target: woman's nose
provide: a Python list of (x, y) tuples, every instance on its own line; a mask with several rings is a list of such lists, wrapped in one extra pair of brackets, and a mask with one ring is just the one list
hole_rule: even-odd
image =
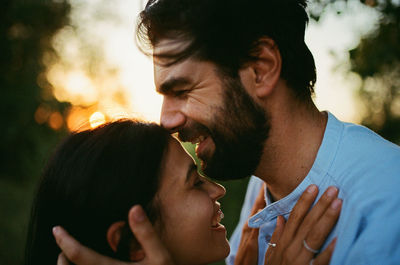
[(225, 187), (215, 182), (211, 181), (210, 182), (210, 197), (215, 200), (217, 200), (225, 196), (226, 192), (226, 191)]

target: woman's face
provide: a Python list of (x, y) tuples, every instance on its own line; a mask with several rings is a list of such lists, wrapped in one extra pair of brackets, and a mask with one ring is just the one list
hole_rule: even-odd
[(230, 250), (226, 235), (225, 227), (219, 223), (223, 216), (218, 199), (225, 195), (225, 191), (224, 187), (205, 178), (199, 175), (196, 167), (192, 159), (184, 150), (177, 140), (170, 138), (168, 150), (165, 156), (160, 188), (157, 195), (159, 200), (161, 211), (161, 238), (177, 264), (193, 265), (196, 264), (207, 264), (214, 261), (222, 259), (228, 255)]

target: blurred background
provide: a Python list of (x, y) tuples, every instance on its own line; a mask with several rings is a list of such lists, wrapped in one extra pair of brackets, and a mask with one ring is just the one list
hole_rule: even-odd
[[(152, 75), (152, 60), (140, 53), (135, 45), (135, 28), (137, 15), (144, 5), (142, 0), (4, 0), (0, 11), (1, 29), (0, 49), (1, 67), (0, 81), (1, 93), (1, 107), (0, 212), (0, 264), (21, 264), (32, 197), (44, 163), (58, 141), (70, 131), (93, 127), (119, 117), (137, 117), (158, 122), (161, 105), (161, 97), (155, 93)], [(318, 74), (315, 102), (321, 110), (328, 110), (343, 120), (366, 125), (384, 137), (399, 144), (400, 138), (400, 0), (311, 0), (309, 10), (312, 18), (306, 34), (306, 40), (315, 57)], [(247, 180), (223, 183), (227, 188), (227, 195), (221, 202), (226, 217), (223, 222), (231, 234), (237, 221), (246, 186)]]

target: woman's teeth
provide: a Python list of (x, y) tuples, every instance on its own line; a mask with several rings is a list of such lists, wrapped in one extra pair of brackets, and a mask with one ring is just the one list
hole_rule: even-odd
[(219, 209), (217, 213), (217, 215), (216, 219), (214, 219), (212, 226), (215, 227), (217, 227), (221, 221), (224, 217), (224, 215), (221, 209)]

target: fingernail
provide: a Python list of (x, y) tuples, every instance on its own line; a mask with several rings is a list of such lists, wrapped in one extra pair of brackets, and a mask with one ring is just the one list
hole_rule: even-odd
[(310, 185), (307, 189), (307, 192), (310, 193), (314, 193), (316, 190), (317, 189), (316, 185), (312, 184), (314, 185)]
[(336, 244), (337, 238), (334, 238), (331, 243), (329, 247), (333, 250), (335, 248)]
[(60, 231), (60, 230), (58, 226), (56, 226), (52, 228), (53, 235), (58, 235)]
[(143, 209), (139, 206), (135, 206), (135, 208), (133, 210), (133, 216), (136, 222), (143, 222), (145, 219), (145, 215)]
[(332, 209), (337, 210), (340, 206), (342, 204), (342, 200), (337, 198), (332, 202), (331, 207)]
[(277, 225), (276, 223), (277, 226), (281, 224), (282, 223), (281, 216), (278, 216), (277, 219)]
[(330, 197), (334, 197), (337, 193), (338, 189), (335, 187), (329, 187), (327, 191), (327, 196)]

